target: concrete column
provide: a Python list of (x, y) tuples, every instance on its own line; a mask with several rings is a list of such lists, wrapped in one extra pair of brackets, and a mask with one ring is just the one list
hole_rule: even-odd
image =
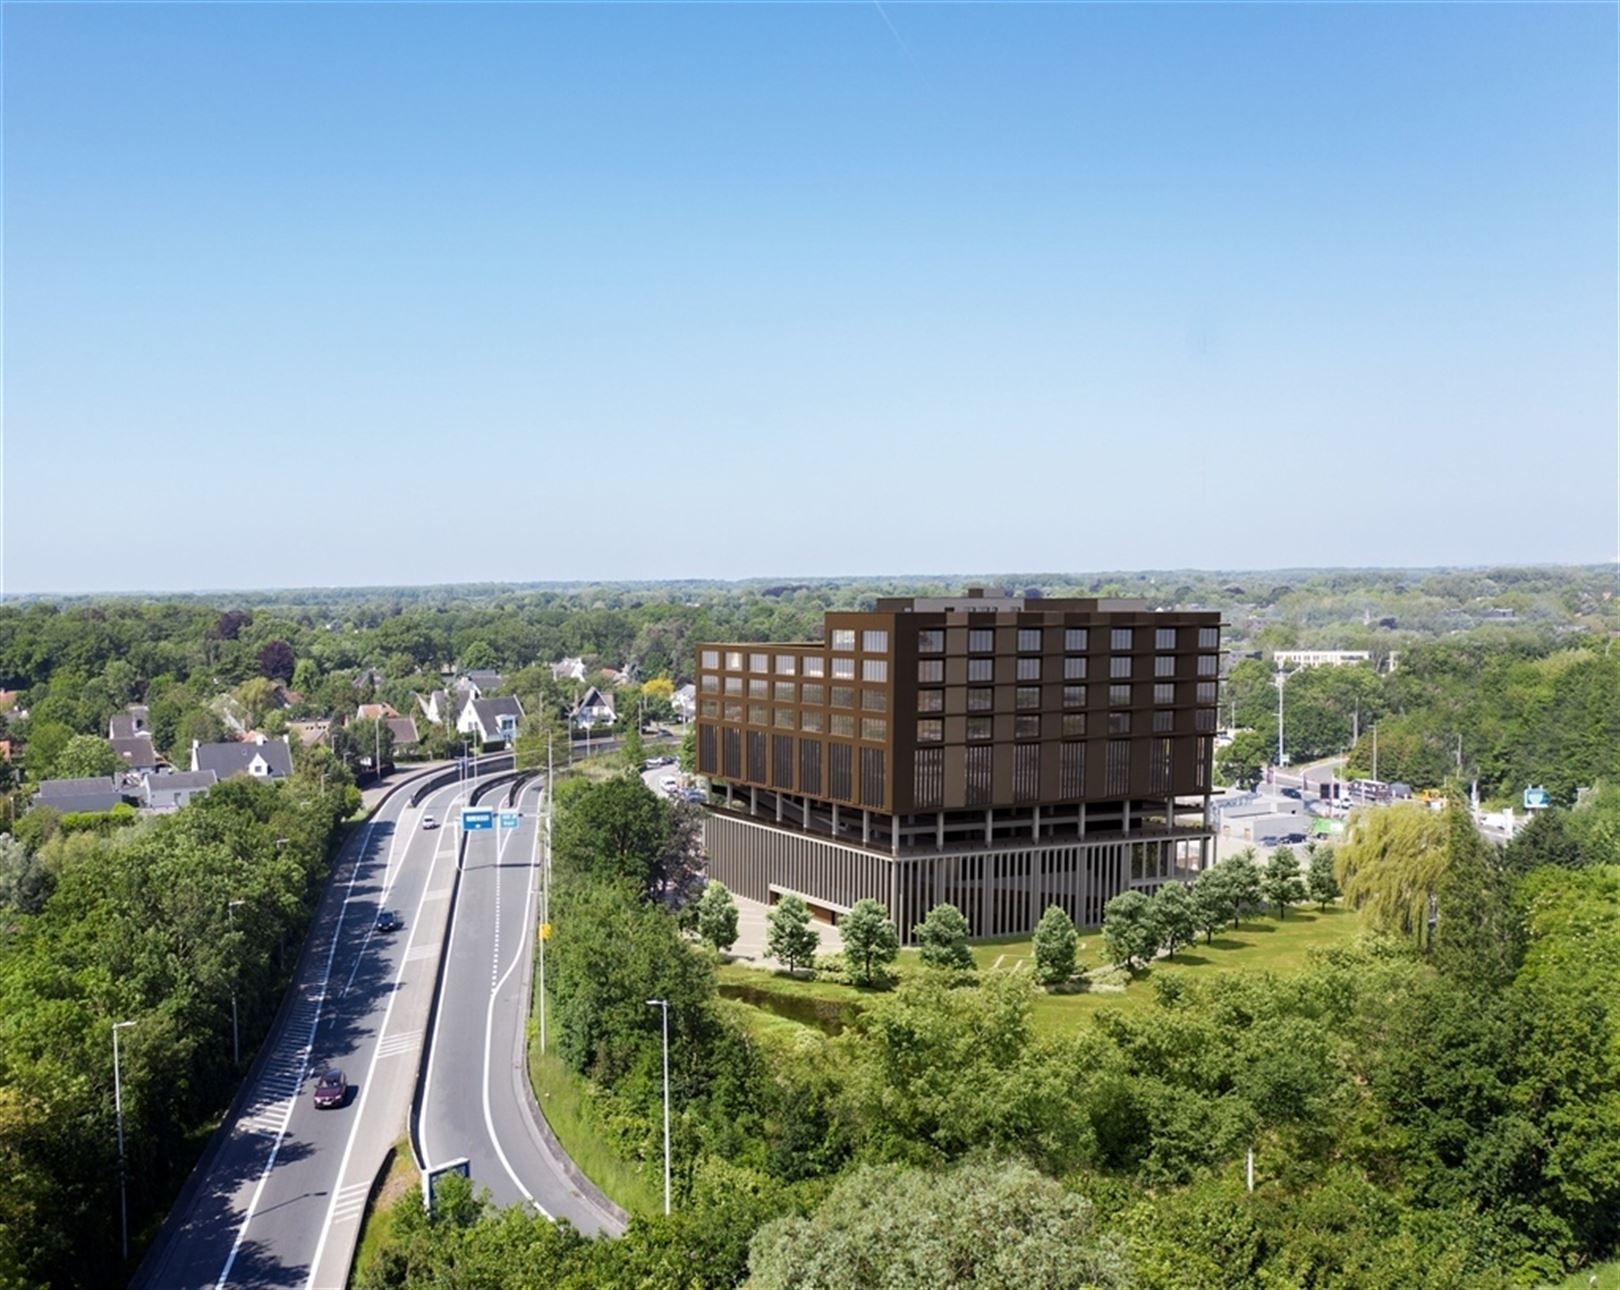
[(891, 815), (891, 852), (894, 857), (899, 858), (901, 847), (901, 828), (900, 817), (896, 815)]
[(1038, 843), (1041, 836), (1041, 818), (1040, 807), (1037, 805), (1033, 807), (1032, 834), (1033, 840)]
[(775, 818), (777, 823), (783, 822), (783, 795), (779, 790), (776, 795), (776, 805)]
[(1087, 804), (1083, 801), (1079, 803), (1078, 812), (1078, 830), (1079, 836), (1084, 837), (1087, 830)]
[(810, 799), (807, 797), (801, 797), (801, 826), (808, 833), (810, 830), (810, 818), (811, 812)]
[(1122, 833), (1126, 835), (1130, 834), (1131, 804), (1131, 800), (1127, 798), (1123, 801), (1122, 820)]
[(834, 801), (831, 808), (831, 824), (833, 836), (836, 839), (839, 833), (840, 825), (840, 810), (838, 802)]
[(749, 788), (749, 813), (751, 817), (757, 815), (757, 788), (751, 785)]
[(993, 842), (993, 808), (986, 808), (985, 815), (985, 843), (988, 845)]
[(862, 808), (861, 814), (862, 832), (862, 846), (870, 846), (870, 812), (868, 808)]
[(733, 789), (730, 781), (726, 781), (724, 785), (726, 803), (729, 808), (733, 800)]
[(936, 849), (942, 851), (944, 846), (944, 823), (943, 812), (936, 812)]

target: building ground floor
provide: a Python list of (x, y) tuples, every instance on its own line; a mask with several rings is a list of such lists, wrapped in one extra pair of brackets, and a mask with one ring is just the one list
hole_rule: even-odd
[(1050, 808), (944, 813), (894, 818), (759, 792), (736, 797), (706, 813), (704, 831), (708, 875), (743, 897), (769, 906), (788, 893), (802, 896), (820, 922), (833, 922), (863, 897), (885, 904), (905, 944), (913, 940), (913, 928), (936, 903), (950, 902), (964, 913), (974, 938), (1028, 935), (1049, 905), (1059, 904), (1080, 927), (1099, 924), (1107, 901), (1124, 890), (1152, 891), (1167, 881), (1189, 881), (1214, 861), (1214, 837), (1201, 801), (1193, 805), (1164, 800)]

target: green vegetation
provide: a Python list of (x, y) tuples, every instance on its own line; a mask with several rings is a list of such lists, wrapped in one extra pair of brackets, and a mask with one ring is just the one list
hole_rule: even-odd
[(593, 1119), (591, 1091), (587, 1082), (551, 1053), (540, 1054), (537, 1034), (529, 1046), (529, 1070), (533, 1091), (547, 1121), (565, 1151), (593, 1182), (616, 1204), (630, 1214), (654, 1215), (662, 1210), (662, 1192), (652, 1184), (640, 1162), (627, 1161), (612, 1150), (607, 1139), (607, 1130)]

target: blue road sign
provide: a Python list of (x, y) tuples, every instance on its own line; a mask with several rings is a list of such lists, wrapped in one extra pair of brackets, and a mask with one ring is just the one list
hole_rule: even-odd
[(500, 824), (502, 828), (514, 828), (518, 826), (520, 818), (520, 813), (516, 811), (503, 811), (500, 815)]
[(464, 831), (471, 831), (492, 830), (494, 826), (494, 812), (488, 808), (478, 810), (462, 810), (460, 817), (461, 825)]
[(1526, 810), (1544, 809), (1550, 807), (1550, 795), (1547, 790), (1539, 786), (1525, 789), (1523, 793), (1523, 805)]

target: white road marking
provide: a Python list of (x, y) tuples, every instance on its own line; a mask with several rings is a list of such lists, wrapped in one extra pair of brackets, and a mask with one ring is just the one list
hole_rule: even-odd
[[(377, 898), (377, 909), (380, 913), (399, 873), (394, 864), (394, 857), (399, 848), (400, 838), (414, 835), (412, 830), (402, 827), (405, 818), (403, 812), (397, 822), (385, 870), (384, 888)], [(371, 921), (365, 936), (353, 962), (349, 976), (339, 997), (344, 999), (352, 986), (355, 976), (376, 931), (375, 916)]]
[(444, 942), (434, 942), (416, 947), (407, 952), (407, 961), (417, 961), (437, 958)]
[[(423, 1109), (430, 1106), (438, 1032), (436, 1023), (433, 1037), (435, 1042), (428, 1047), (426, 1073), (424, 1079), (422, 1102)], [(432, 1158), (428, 1143), (428, 1129), (429, 1117), (424, 1114), (419, 1121), (419, 1144), (422, 1157), (422, 1165), (425, 1170), (431, 1170)], [(447, 937), (444, 942), (447, 963), (453, 953), (456, 925), (456, 920), (452, 916)], [(469, 846), (472, 840), (464, 833), (463, 837)], [(442, 894), (449, 895), (453, 887), (444, 889)], [(458, 858), (458, 870), (462, 864)], [(435, 865), (438, 857), (436, 852)]]
[[(336, 1177), (340, 1184), (347, 1171), (368, 1096), (373, 1087), (381, 1042), (387, 1031), (393, 1008), (400, 994), (400, 987), (406, 968), (409, 949), (421, 922), (421, 913), (426, 897), (426, 883), (413, 920), (406, 955), (402, 956), (378, 1032), (378, 1041), (374, 1046), (365, 1081), (362, 1085), (345, 1148)], [(334, 1192), (310, 1266), (307, 1287), (314, 1286), (327, 1240), (333, 1225), (338, 1193)], [(437, 864), (439, 847), (436, 843), (432, 866)], [(432, 865), (428, 875), (431, 882)]]

